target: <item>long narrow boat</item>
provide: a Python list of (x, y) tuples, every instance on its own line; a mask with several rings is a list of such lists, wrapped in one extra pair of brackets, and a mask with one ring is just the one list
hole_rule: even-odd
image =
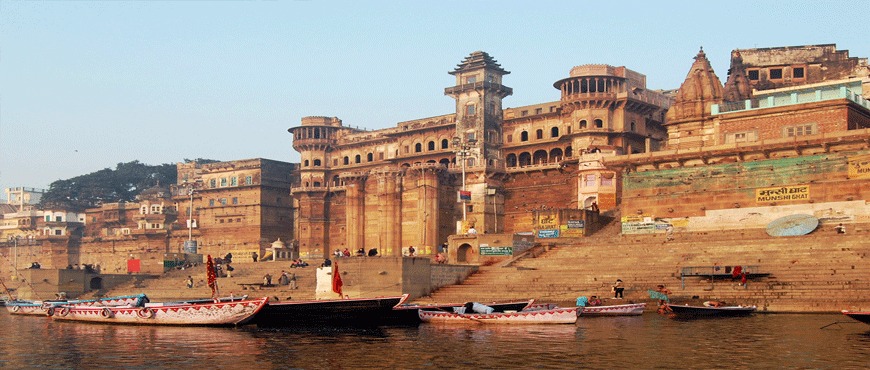
[(276, 302), (269, 302), (258, 315), (254, 318), (253, 323), (263, 327), (302, 326), (324, 325), (337, 326), (373, 326), (385, 324), (394, 307), (403, 303), (408, 299), (408, 293), (401, 296), (370, 298)]
[(632, 304), (613, 305), (595, 306), (585, 306), (582, 312), (582, 316), (629, 316), (642, 315), (645, 309), (646, 303), (636, 303)]
[(870, 324), (870, 312), (866, 311), (854, 311), (842, 310), (843, 314), (853, 319), (861, 322), (866, 324)]
[(471, 324), (569, 324), (576, 323), (578, 315), (584, 309), (581, 307), (570, 307), (568, 308), (557, 308), (526, 311), (493, 313), (487, 314), (462, 314), (439, 311), (430, 311), (420, 310), (418, 313), (422, 322), (426, 323), (449, 324), (462, 324), (466, 325)]
[(141, 306), (148, 302), (148, 297), (144, 294), (109, 297), (104, 298), (87, 300), (57, 300), (37, 301), (15, 300), (6, 302), (6, 308), (11, 314), (20, 315), (47, 315), (52, 307), (56, 307), (61, 305), (94, 306), (104, 307), (115, 306)]
[(720, 317), (743, 316), (747, 316), (755, 312), (757, 308), (756, 306), (723, 306), (719, 307), (695, 306), (671, 304), (666, 304), (677, 318), (683, 317), (687, 318), (700, 317)]
[[(433, 311), (456, 312), (456, 308), (464, 307), (467, 303), (454, 303), (450, 304), (431, 304), (427, 305), (409, 304), (404, 304), (394, 307), (392, 311), (386, 318), (386, 324), (391, 325), (418, 325), (421, 321), (418, 312), (422, 310), (429, 311)], [(534, 298), (529, 300), (510, 302), (501, 302), (485, 303), (486, 306), (493, 308), (493, 312), (517, 311), (521, 311), (529, 307), (535, 302)]]
[(50, 308), (52, 319), (63, 321), (73, 321), (116, 324), (153, 325), (217, 326), (223, 326), (242, 325), (250, 320), (266, 305), (268, 298), (264, 298), (236, 301), (226, 301), (199, 303), (178, 302), (174, 303), (150, 303), (142, 307), (107, 307), (66, 305)]

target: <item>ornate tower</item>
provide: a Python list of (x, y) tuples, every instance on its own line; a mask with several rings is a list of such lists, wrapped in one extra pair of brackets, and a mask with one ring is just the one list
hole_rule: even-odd
[(299, 187), (293, 188), (292, 193), (299, 214), (296, 218), (295, 234), (298, 239), (299, 254), (304, 258), (323, 258), (329, 254), (329, 240), (331, 220), (330, 188), (339, 184), (331, 173), (330, 156), (335, 148), (337, 131), (344, 129), (341, 120), (335, 117), (303, 117), (299, 126), (288, 129), (293, 135), (293, 148), (301, 154)]
[(696, 148), (715, 143), (715, 129), (710, 107), (714, 104), (722, 104), (724, 95), (723, 86), (713, 70), (702, 48), (694, 58), (695, 59), (685, 80), (681, 85), (666, 116), (666, 124), (668, 135), (668, 148)]
[(746, 74), (746, 69), (741, 54), (739, 50), (733, 50), (731, 53), (731, 64), (728, 73), (728, 77), (724, 87), (724, 101), (742, 101), (751, 97), (751, 89), (749, 81)]
[(499, 204), (503, 204), (503, 196), (498, 192), (502, 187), (501, 178), (491, 174), (504, 173), (505, 164), (502, 153), (503, 123), (502, 99), (512, 94), (512, 89), (502, 84), (502, 77), (511, 72), (505, 71), (487, 52), (475, 51), (468, 56), (450, 73), (456, 77), (456, 86), (445, 88), (445, 94), (454, 98), (456, 102), (456, 120), (453, 144), (457, 154), (456, 165), (462, 169), (462, 183), (460, 189), (471, 192), (471, 199), (463, 201), (462, 208), (463, 220), (469, 221), (465, 225), (474, 226), (481, 231), (497, 230)]

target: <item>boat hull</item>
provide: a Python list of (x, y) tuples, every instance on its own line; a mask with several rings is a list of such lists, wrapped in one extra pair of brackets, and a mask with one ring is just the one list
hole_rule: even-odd
[(847, 316), (853, 319), (861, 322), (866, 324), (870, 324), (870, 312), (862, 312), (843, 310), (842, 313)]
[(680, 305), (668, 304), (668, 306), (676, 317), (723, 317), (748, 316), (756, 311), (756, 306), (736, 306), (716, 307), (696, 306)]
[(11, 314), (18, 315), (36, 315), (43, 316), (48, 315), (50, 307), (57, 307), (63, 305), (90, 306), (97, 306), (101, 307), (114, 306), (143, 306), (148, 300), (145, 294), (111, 297), (89, 300), (68, 300), (46, 301), (7, 301), (6, 308)]
[(571, 324), (576, 323), (581, 308), (576, 307), (562, 308), (514, 312), (508, 312), (485, 314), (463, 314), (435, 311), (427, 311), (423, 310), (419, 311), (419, 315), (422, 322), (426, 323), (441, 324), (453, 324), (466, 325), (489, 324)]
[(105, 307), (68, 305), (50, 308), (50, 312), (52, 319), (60, 321), (74, 321), (113, 324), (144, 325), (220, 326), (242, 325), (247, 322), (265, 306), (268, 298), (260, 298), (251, 300), (202, 303), (159, 303), (149, 304), (144, 307)]
[[(392, 311), (386, 318), (386, 323), (393, 325), (416, 325), (422, 322), (419, 315), (419, 311), (440, 311), (453, 313), (455, 308), (463, 307), (465, 303), (455, 303), (453, 304), (412, 305), (401, 305), (394, 307)], [(514, 302), (492, 303), (487, 303), (486, 306), (492, 307), (494, 312), (517, 311), (522, 311), (534, 303), (534, 299)]]
[(408, 298), (407, 294), (401, 296), (370, 298), (303, 301), (271, 302), (254, 318), (253, 323), (262, 327), (305, 326), (324, 325), (351, 326), (375, 326), (385, 324), (394, 307), (403, 303)]
[(610, 305), (604, 306), (585, 306), (581, 314), (584, 316), (627, 316), (642, 315), (645, 309), (646, 303), (638, 303), (636, 304)]

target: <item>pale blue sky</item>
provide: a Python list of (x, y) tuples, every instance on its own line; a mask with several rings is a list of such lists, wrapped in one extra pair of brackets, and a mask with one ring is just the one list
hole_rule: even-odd
[(677, 89), (686, 75), (699, 46), (703, 46), (720, 79), (725, 82), (731, 49), (834, 43), (858, 57), (870, 57), (867, 9), (870, 1), (731, 1), (727, 2), (575, 1), (110, 1), (0, 1), (0, 187), (21, 186), (48, 188), (49, 183), (135, 160), (150, 164), (171, 163), (199, 157), (223, 160), (258, 158), (299, 162), (287, 129), (309, 115), (338, 116), (347, 125), (376, 129), (395, 126), (398, 122), (453, 112), (453, 101), (442, 92), (455, 81), (447, 72), (474, 50), (486, 51), (511, 73), (503, 82), (515, 90), (504, 104), (509, 107), (559, 100), (552, 83), (567, 76), (571, 66), (593, 63), (622, 65), (646, 75), (649, 89)]

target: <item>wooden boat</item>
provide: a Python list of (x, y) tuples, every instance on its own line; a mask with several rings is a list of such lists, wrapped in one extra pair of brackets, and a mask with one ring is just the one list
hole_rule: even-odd
[(152, 325), (218, 326), (242, 325), (250, 320), (266, 305), (268, 298), (264, 298), (236, 301), (224, 301), (200, 303), (175, 302), (159, 303), (147, 303), (143, 307), (127, 306), (110, 307), (63, 305), (49, 308), (51, 319), (63, 321), (74, 321), (117, 324)]
[(299, 301), (269, 302), (253, 320), (256, 325), (263, 327), (326, 325), (345, 326), (375, 326), (385, 324), (394, 307), (403, 303), (408, 299), (408, 293), (400, 296), (369, 298)]
[(91, 306), (107, 307), (114, 306), (141, 306), (148, 302), (148, 297), (144, 294), (110, 297), (88, 300), (57, 300), (37, 301), (15, 300), (6, 302), (6, 308), (11, 314), (20, 315), (48, 315), (50, 308), (62, 305)]
[(870, 312), (866, 311), (854, 311), (842, 310), (843, 314), (853, 319), (861, 322), (866, 324), (870, 324)]
[(566, 324), (571, 324), (576, 323), (578, 315), (584, 309), (581, 307), (571, 307), (567, 308), (559, 308), (535, 310), (528, 311), (489, 313), (491, 314), (462, 314), (439, 311), (432, 311), (420, 310), (418, 313), (422, 322), (426, 323), (449, 324)]
[(756, 306), (723, 306), (719, 307), (697, 306), (666, 304), (671, 310), (676, 317), (717, 317), (740, 316), (746, 316), (755, 312), (757, 308)]
[[(418, 311), (422, 310), (429, 311), (441, 311), (453, 313), (458, 307), (464, 307), (467, 303), (454, 303), (450, 304), (431, 304), (427, 305), (409, 304), (404, 304), (394, 307), (392, 311), (386, 318), (386, 324), (397, 325), (417, 325), (421, 322)], [(493, 308), (494, 312), (517, 311), (521, 311), (534, 304), (534, 299), (511, 302), (501, 302), (485, 303), (486, 306)]]
[(646, 303), (636, 303), (632, 304), (611, 305), (593, 306), (585, 306), (582, 312), (582, 316), (627, 316), (642, 315), (645, 309)]

